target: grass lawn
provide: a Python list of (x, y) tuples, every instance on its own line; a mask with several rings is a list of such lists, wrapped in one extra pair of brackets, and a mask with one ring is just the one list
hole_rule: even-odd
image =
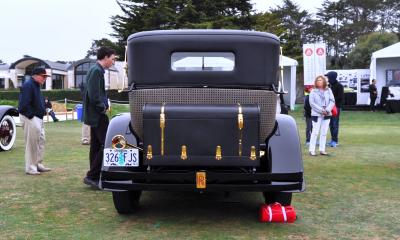
[[(297, 210), (299, 218), (294, 224), (267, 224), (258, 222), (258, 209), (263, 200), (260, 193), (236, 193), (225, 199), (222, 194), (212, 193), (202, 194), (188, 193), (144, 192), (141, 201), (141, 208), (137, 214), (130, 216), (119, 216), (114, 209), (111, 193), (91, 190), (81, 182), (88, 168), (88, 146), (80, 145), (81, 125), (78, 121), (46, 123), (46, 151), (44, 163), (54, 170), (39, 176), (27, 176), (24, 172), (24, 145), (22, 128), (18, 128), (16, 146), (9, 152), (0, 152), (0, 239), (400, 239), (400, 114), (389, 115), (383, 112), (342, 112), (340, 135), (340, 147), (333, 149), (328, 147), (329, 157), (311, 157), (307, 155), (307, 149), (303, 146), (303, 155), (307, 187), (306, 192), (294, 195), (293, 204)], [(304, 143), (304, 122), (299, 111), (292, 114), (297, 120), (302, 141)], [(113, 113), (126, 110), (125, 106), (119, 106), (113, 109)]]

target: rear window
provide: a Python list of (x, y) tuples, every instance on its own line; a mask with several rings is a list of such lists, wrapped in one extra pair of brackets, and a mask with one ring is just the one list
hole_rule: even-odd
[(171, 69), (174, 71), (194, 71), (198, 72), (205, 71), (233, 71), (235, 64), (235, 55), (230, 52), (176, 52), (171, 55)]

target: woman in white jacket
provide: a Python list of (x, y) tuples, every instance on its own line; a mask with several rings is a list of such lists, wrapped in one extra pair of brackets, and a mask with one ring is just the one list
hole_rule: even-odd
[(311, 156), (316, 156), (315, 150), (316, 146), (316, 141), (320, 131), (319, 150), (321, 155), (327, 155), (325, 150), (326, 144), (326, 137), (329, 126), (330, 119), (332, 115), (331, 111), (335, 104), (335, 100), (333, 94), (331, 90), (328, 86), (326, 78), (321, 75), (316, 77), (314, 84), (314, 88), (311, 92), (309, 97), (309, 101), (311, 106), (311, 111), (312, 125), (313, 127), (310, 142), (309, 148), (309, 152)]

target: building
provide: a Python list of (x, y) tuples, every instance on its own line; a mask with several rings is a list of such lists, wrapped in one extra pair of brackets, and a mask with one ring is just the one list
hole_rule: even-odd
[[(96, 64), (96, 60), (92, 59), (81, 59), (83, 60), (76, 61), (69, 65), (67, 69), (68, 88), (77, 88), (81, 89), (85, 84), (85, 77), (90, 68), (95, 64)], [(115, 66), (105, 70), (104, 79), (105, 77), (105, 89), (117, 89), (120, 85), (119, 83), (120, 79), (118, 73), (119, 72)]]
[(6, 86), (9, 84), (5, 84), (5, 89), (12, 88), (16, 88), (21, 86), (24, 81), (30, 77), (34, 68), (40, 66), (45, 68), (47, 72), (50, 76), (48, 77), (43, 85), (43, 89), (49, 90), (54, 89), (64, 89), (68, 88), (67, 81), (67, 69), (69, 65), (68, 63), (58, 62), (54, 62), (40, 59), (33, 57), (28, 56), (18, 60), (10, 65), (9, 72), (10, 78), (12, 86)]
[[(10, 65), (4, 64), (0, 64), (0, 89), (8, 89), (17, 88), (21, 86), (25, 80), (31, 76), (32, 70), (36, 67), (44, 67), (50, 76), (46, 80), (42, 88), (46, 90), (59, 89), (77, 89), (84, 85), (85, 76), (88, 71), (97, 61), (93, 59), (83, 59), (72, 62), (55, 62), (41, 59), (29, 56), (20, 59)], [(122, 81), (124, 81), (123, 72), (123, 62), (116, 62), (116, 65), (105, 71), (105, 83), (106, 89), (118, 89), (122, 87)]]
[(5, 87), (6, 82), (8, 82), (10, 77), (9, 74), (9, 67), (11, 67), (7, 64), (0, 64), (0, 89), (4, 89)]

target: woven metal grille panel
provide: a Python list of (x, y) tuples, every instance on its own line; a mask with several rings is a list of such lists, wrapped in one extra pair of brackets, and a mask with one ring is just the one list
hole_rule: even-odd
[(258, 104), (260, 107), (260, 142), (264, 142), (265, 138), (271, 133), (274, 127), (275, 121), (277, 97), (275, 93), (271, 91), (261, 90), (229, 89), (203, 88), (165, 88), (161, 89), (146, 89), (134, 90), (129, 93), (130, 107), (131, 111), (132, 127), (139, 137), (143, 139), (143, 107), (145, 103), (158, 103), (193, 104), (235, 104), (239, 103), (244, 104)]

